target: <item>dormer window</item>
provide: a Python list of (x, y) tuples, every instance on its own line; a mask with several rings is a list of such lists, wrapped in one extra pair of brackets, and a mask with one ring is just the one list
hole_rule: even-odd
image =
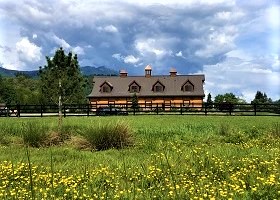
[(165, 88), (165, 86), (159, 81), (157, 81), (153, 86), (152, 90), (155, 92), (163, 92)]
[(193, 92), (194, 90), (194, 85), (192, 84), (193, 83), (188, 80), (182, 87), (181, 90), (185, 92)]
[(102, 87), (102, 91), (103, 93), (107, 93), (111, 92), (111, 90), (109, 86), (105, 85)]
[(100, 92), (105, 93), (110, 93), (112, 91), (113, 87), (109, 82), (104, 82), (100, 87)]
[(141, 88), (141, 86), (135, 81), (133, 81), (129, 86), (129, 92), (134, 93), (139, 93)]

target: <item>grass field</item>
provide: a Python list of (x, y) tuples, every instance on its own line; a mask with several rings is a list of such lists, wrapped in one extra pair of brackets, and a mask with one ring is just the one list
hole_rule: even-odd
[[(190, 116), (124, 116), (122, 117), (71, 117), (63, 119), (63, 126), (61, 130), (67, 137), (61, 142), (51, 145), (28, 147), (24, 143), (27, 131), (35, 131), (39, 134), (45, 132), (52, 133), (57, 132), (57, 118), (0, 118), (0, 199), (159, 199), (280, 199), (280, 123), (279, 117), (270, 117)], [(122, 149), (113, 149), (98, 151), (86, 148), (80, 148), (85, 144), (80, 140), (89, 127), (111, 124), (127, 124), (133, 138), (133, 145)]]

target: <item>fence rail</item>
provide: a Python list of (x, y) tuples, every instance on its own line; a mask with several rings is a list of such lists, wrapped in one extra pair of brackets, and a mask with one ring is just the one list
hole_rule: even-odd
[[(138, 104), (138, 106), (134, 106), (130, 103), (125, 104), (66, 104), (62, 106), (62, 114), (64, 117), (71, 116), (91, 116), (114, 115), (144, 115), (142, 114), (151, 115), (163, 115), (167, 114), (180, 115), (225, 115), (264, 116), (280, 116), (280, 104), (234, 104), (228, 103), (214, 104), (210, 104), (204, 103), (203, 105), (199, 104), (192, 104), (188, 105), (180, 104), (168, 104), (150, 103)], [(58, 111), (59, 109), (58, 105), (8, 105), (0, 107), (0, 117), (35, 117), (58, 116)]]

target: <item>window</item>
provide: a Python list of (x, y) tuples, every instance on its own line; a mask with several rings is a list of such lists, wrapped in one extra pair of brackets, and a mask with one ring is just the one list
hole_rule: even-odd
[(190, 84), (186, 84), (185, 87), (185, 89), (183, 90), (191, 92), (193, 91), (193, 86)]
[(102, 88), (102, 92), (104, 93), (108, 93), (111, 92), (111, 88), (107, 85), (104, 85)]
[(161, 82), (157, 81), (153, 86), (152, 90), (155, 92), (163, 92), (165, 88), (163, 84)]
[(156, 85), (155, 88), (155, 92), (162, 92), (163, 91), (163, 87), (160, 85)]
[(139, 87), (136, 85), (132, 85), (130, 91), (130, 92), (134, 93), (138, 93), (139, 91)]
[(110, 93), (111, 92), (113, 88), (112, 84), (106, 81), (101, 85), (100, 86), (100, 92), (105, 93)]
[(182, 87), (181, 90), (185, 92), (193, 92), (194, 90), (194, 86), (189, 80), (186, 82), (185, 83)]
[(141, 86), (137, 83), (134, 81), (129, 85), (129, 92), (132, 93), (139, 93), (141, 88)]

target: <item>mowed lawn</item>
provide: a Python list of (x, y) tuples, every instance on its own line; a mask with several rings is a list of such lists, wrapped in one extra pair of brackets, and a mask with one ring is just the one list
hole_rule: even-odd
[[(62, 123), (63, 131), (67, 136), (63, 141), (55, 144), (35, 147), (27, 147), (23, 141), (23, 133), (26, 126), (31, 125), (37, 126), (39, 135), (41, 126), (48, 127), (50, 135), (58, 130), (58, 118), (0, 118), (0, 199), (159, 199), (280, 199), (280, 117), (202, 116), (145, 116), (78, 117), (68, 117), (63, 119)], [(83, 147), (87, 144), (81, 141), (81, 135), (90, 127), (105, 126), (109, 124), (127, 124), (133, 139), (133, 144), (122, 149), (112, 149), (99, 151)]]

